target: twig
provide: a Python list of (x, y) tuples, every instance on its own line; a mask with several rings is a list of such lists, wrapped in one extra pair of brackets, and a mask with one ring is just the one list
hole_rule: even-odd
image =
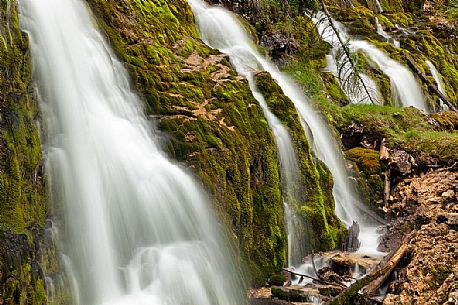
[(287, 268), (283, 268), (283, 270), (297, 276), (308, 278), (327, 285), (336, 286), (343, 288), (347, 288), (346, 286), (339, 283), (335, 283), (326, 281), (321, 279), (304, 274), (298, 273), (294, 271)]

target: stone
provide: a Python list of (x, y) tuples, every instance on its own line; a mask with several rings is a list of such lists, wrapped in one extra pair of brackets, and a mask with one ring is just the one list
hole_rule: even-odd
[(354, 252), (358, 250), (360, 246), (359, 236), (360, 230), (359, 224), (357, 222), (353, 221), (353, 225), (349, 228), (349, 232), (346, 238), (343, 246), (343, 250), (346, 251), (350, 252)]
[(412, 173), (412, 168), (417, 165), (416, 164), (414, 159), (411, 155), (406, 152), (402, 150), (396, 150), (390, 155), (389, 160), (390, 169), (393, 171), (398, 173), (402, 175), (407, 175)]

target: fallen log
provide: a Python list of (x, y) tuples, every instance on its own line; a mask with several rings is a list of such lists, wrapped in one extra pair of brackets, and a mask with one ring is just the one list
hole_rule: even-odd
[(408, 242), (410, 239), (410, 235), (404, 239), (404, 240), (400, 247), (389, 256), (389, 258), (383, 261), (368, 274), (347, 288), (343, 292), (333, 299), (330, 305), (341, 305), (352, 304), (351, 299), (362, 289), (366, 287), (363, 294), (365, 298), (370, 299), (372, 296), (384, 282), (404, 256), (408, 248)]
[(388, 277), (401, 260), (405, 255), (407, 251), (408, 247), (408, 243), (403, 243), (390, 259), (379, 273), (380, 275), (373, 281), (368, 284), (364, 291), (364, 294), (369, 297), (374, 295), (383, 284)]
[(438, 89), (436, 85), (431, 82), (426, 76), (417, 66), (413, 60), (407, 53), (403, 52), (403, 54), (412, 70), (421, 78), (423, 82), (425, 82), (430, 92), (437, 95), (449, 108), (451, 110), (458, 112), (458, 110), (444, 94)]

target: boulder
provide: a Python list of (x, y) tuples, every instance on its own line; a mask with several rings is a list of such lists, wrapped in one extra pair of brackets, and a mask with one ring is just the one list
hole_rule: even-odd
[(416, 167), (416, 164), (414, 158), (409, 154), (405, 151), (401, 150), (396, 150), (390, 155), (389, 160), (389, 164), (390, 168), (392, 171), (404, 176), (411, 174), (412, 174), (412, 170), (415, 165)]

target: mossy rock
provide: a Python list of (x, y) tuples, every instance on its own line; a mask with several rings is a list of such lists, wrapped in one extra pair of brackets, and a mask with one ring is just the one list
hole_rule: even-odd
[(380, 161), (380, 155), (379, 151), (360, 147), (356, 147), (346, 151), (346, 157), (356, 165), (354, 169), (358, 177), (359, 192), (361, 193), (361, 198), (363, 198), (365, 203), (374, 208), (380, 208), (383, 202), (384, 180), (384, 173), (386, 165)]
[(351, 149), (346, 152), (348, 159), (356, 163), (359, 170), (363, 171), (369, 174), (380, 173), (382, 167), (380, 161), (380, 154), (378, 151), (371, 149), (357, 147)]
[(282, 274), (275, 274), (271, 276), (269, 280), (269, 284), (273, 286), (283, 286), (283, 285), (287, 280), (286, 276)]
[(442, 130), (453, 131), (458, 130), (458, 114), (455, 112), (451, 111), (447, 111), (445, 112), (433, 114), (431, 117), (438, 123), (440, 129)]

